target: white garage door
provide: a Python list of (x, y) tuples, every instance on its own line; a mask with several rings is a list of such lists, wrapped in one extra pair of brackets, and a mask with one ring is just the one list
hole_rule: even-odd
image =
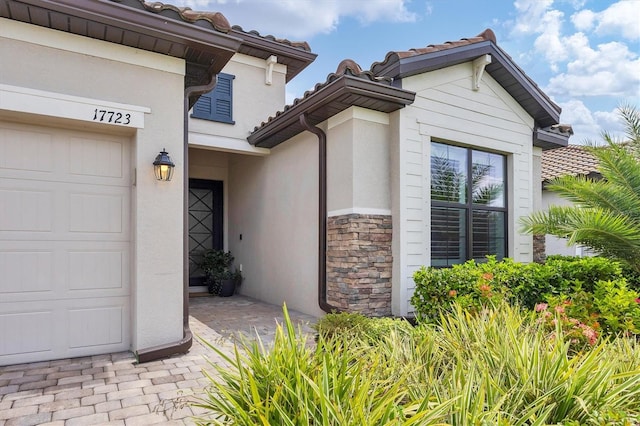
[(130, 349), (130, 151), (128, 138), (0, 121), (0, 365), (96, 354)]

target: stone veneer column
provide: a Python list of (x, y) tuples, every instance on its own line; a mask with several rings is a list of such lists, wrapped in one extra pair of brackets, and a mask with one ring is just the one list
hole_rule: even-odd
[(392, 274), (392, 221), (390, 215), (348, 214), (328, 217), (327, 230), (327, 300), (330, 304), (348, 312), (356, 312), (372, 316), (391, 316)]
[(546, 235), (533, 235), (533, 261), (537, 263), (544, 263), (546, 259)]

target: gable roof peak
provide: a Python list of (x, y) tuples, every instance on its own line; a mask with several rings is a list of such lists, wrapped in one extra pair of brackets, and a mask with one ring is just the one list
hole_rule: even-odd
[(462, 46), (470, 45), (482, 42), (489, 41), (497, 45), (497, 41), (495, 33), (489, 27), (476, 36), (464, 38), (454, 41), (449, 41), (439, 44), (430, 44), (425, 47), (414, 48), (404, 51), (391, 51), (387, 53), (384, 60), (380, 62), (375, 62), (371, 65), (370, 69), (377, 75), (385, 74), (389, 67), (403, 59), (424, 54), (438, 52)]
[(343, 59), (339, 64), (335, 73), (339, 75), (345, 74), (349, 70), (353, 74), (361, 74), (363, 71), (359, 64), (354, 61), (355, 60), (349, 59)]
[(494, 42), (492, 43), (497, 44), (497, 41), (496, 36), (492, 29), (488, 28), (481, 33), (476, 36), (477, 37), (483, 38), (484, 40), (488, 40)]

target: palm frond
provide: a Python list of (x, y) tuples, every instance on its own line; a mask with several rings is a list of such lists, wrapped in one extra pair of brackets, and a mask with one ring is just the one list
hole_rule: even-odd
[(581, 244), (596, 250), (606, 256), (624, 261), (640, 272), (640, 112), (635, 106), (623, 105), (617, 110), (625, 123), (626, 136), (630, 139), (624, 143), (615, 140), (611, 133), (602, 132), (606, 146), (591, 145), (587, 148), (597, 159), (599, 163), (598, 170), (603, 179), (596, 180), (585, 177), (565, 176), (554, 179), (546, 188), (572, 202), (573, 206), (551, 206), (547, 212), (538, 212), (521, 221), (525, 232), (537, 234), (548, 234), (567, 239), (569, 244)]

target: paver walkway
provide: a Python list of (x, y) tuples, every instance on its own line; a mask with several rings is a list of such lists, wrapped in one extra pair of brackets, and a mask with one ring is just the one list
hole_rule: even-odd
[[(202, 410), (183, 404), (201, 395), (206, 383), (202, 370), (212, 371), (204, 355), (213, 363), (223, 362), (219, 356), (206, 348), (197, 338), (188, 354), (138, 365), (133, 355), (128, 352), (0, 367), (0, 426), (21, 425), (132, 425), (164, 424), (171, 425), (195, 424), (191, 416), (204, 414)], [(282, 320), (281, 307), (262, 303), (246, 297), (237, 295), (229, 298), (206, 297), (190, 298), (190, 327), (194, 334), (232, 354), (231, 337), (237, 332), (253, 337), (256, 331), (264, 343), (270, 343), (275, 332), (277, 320)], [(290, 317), (306, 331), (312, 332), (309, 326), (316, 318), (290, 310)]]

